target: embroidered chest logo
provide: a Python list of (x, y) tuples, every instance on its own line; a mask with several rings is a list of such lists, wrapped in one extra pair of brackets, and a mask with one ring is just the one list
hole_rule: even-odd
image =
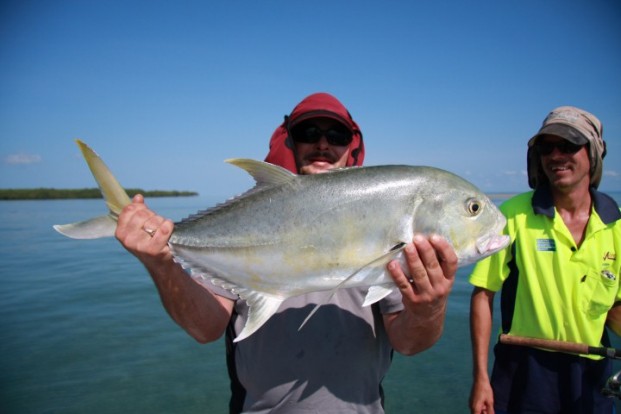
[(537, 250), (540, 251), (556, 252), (556, 248), (555, 241), (552, 239), (537, 239), (536, 242)]
[(617, 260), (616, 259), (616, 253), (614, 252), (606, 252), (603, 258), (604, 261), (608, 260), (613, 261)]

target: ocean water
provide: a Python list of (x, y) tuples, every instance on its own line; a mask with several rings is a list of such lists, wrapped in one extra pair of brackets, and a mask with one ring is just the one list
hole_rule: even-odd
[[(143, 267), (113, 239), (78, 241), (66, 238), (53, 231), (52, 225), (77, 221), (105, 213), (102, 200), (0, 201), (0, 412), (7, 413), (226, 413), (229, 393), (223, 341), (199, 345), (172, 322), (161, 305), (155, 288)], [(396, 356), (385, 382), (387, 413), (467, 413), (471, 374), (471, 352), (468, 323), (470, 287), (466, 279), (472, 267), (460, 269), (449, 304), (444, 335), (433, 348), (413, 357)], [(177, 220), (219, 201), (199, 197), (153, 199), (148, 202), (157, 212)]]

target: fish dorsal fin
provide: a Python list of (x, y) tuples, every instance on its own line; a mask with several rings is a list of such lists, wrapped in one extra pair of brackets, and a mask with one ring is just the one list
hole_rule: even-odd
[(86, 144), (77, 138), (76, 142), (80, 149), (87, 164), (96, 180), (110, 212), (113, 217), (118, 217), (124, 207), (131, 203), (130, 198), (100, 157)]
[(258, 186), (264, 186), (286, 184), (291, 182), (297, 175), (282, 167), (265, 162), (250, 159), (238, 158), (226, 159), (225, 161), (231, 164), (241, 168), (248, 172), (255, 180)]
[(283, 185), (295, 185), (297, 175), (281, 167), (265, 162), (250, 159), (236, 158), (224, 160), (226, 162), (241, 168), (248, 172), (256, 180), (256, 185), (252, 188), (241, 194), (235, 196), (226, 201), (215, 206), (198, 212), (189, 216), (174, 225), (179, 225), (185, 223), (189, 223), (227, 207), (231, 204), (272, 186)]

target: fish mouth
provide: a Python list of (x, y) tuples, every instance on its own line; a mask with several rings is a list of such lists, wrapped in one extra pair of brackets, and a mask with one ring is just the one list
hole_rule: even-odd
[(510, 241), (510, 237), (507, 235), (491, 235), (493, 236), (484, 237), (477, 240), (476, 247), (477, 252), (484, 257), (495, 253), (507, 247)]
[(492, 255), (508, 246), (510, 242), (510, 238), (508, 235), (496, 234), (491, 234), (479, 238), (475, 241), (473, 252), (471, 249), (470, 253), (458, 258), (458, 262), (460, 267), (474, 263), (487, 257)]

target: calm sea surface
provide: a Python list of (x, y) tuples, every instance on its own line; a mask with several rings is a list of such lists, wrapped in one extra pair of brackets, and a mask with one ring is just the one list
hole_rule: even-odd
[[(163, 309), (151, 280), (140, 264), (113, 239), (78, 241), (65, 238), (53, 231), (52, 225), (78, 221), (105, 213), (102, 200), (64, 200), (60, 201), (24, 201), (0, 202), (0, 412), (5, 413), (226, 413), (229, 395), (223, 342), (199, 345), (174, 324)], [(466, 413), (471, 377), (471, 363), (468, 318), (470, 288), (466, 279), (472, 267), (461, 269), (450, 300), (444, 336), (432, 349), (408, 359), (397, 354), (385, 382), (387, 413)], [(203, 198), (150, 199), (149, 204), (161, 214), (177, 220), (220, 201)]]

